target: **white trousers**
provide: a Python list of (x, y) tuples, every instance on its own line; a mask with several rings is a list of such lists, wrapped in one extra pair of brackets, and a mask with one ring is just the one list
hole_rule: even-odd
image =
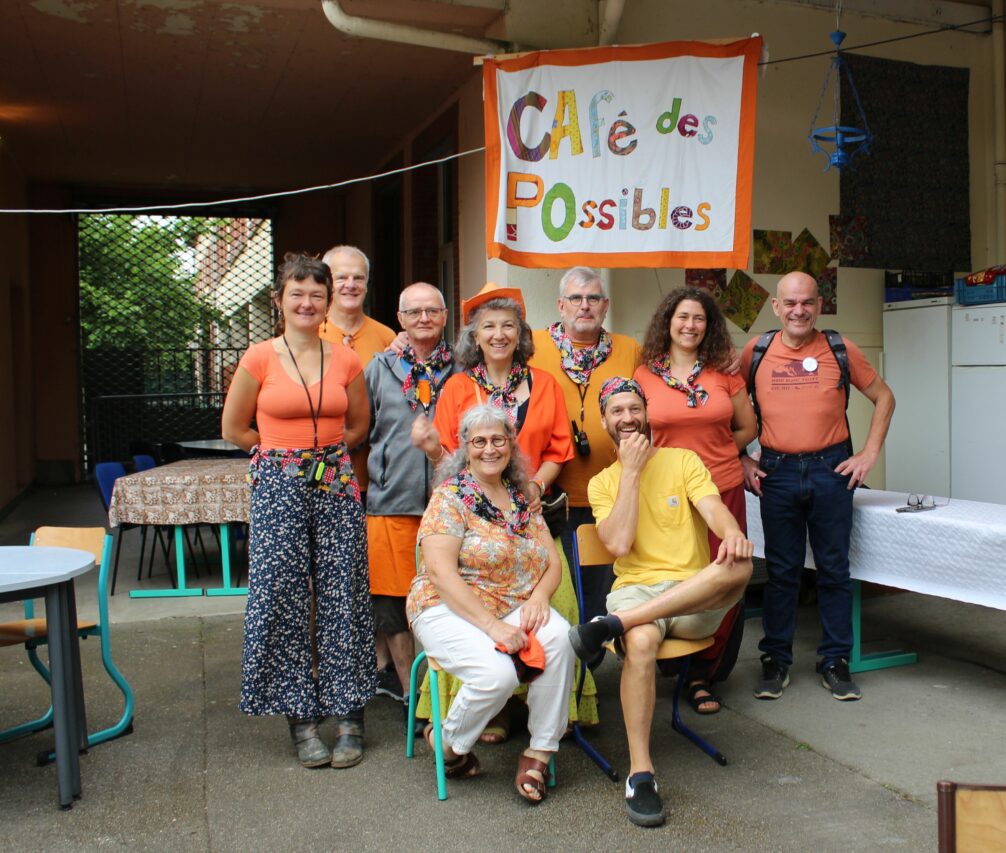
[[(452, 612), (444, 603), (427, 609), (412, 623), (412, 630), (429, 656), (437, 660), (442, 668), (463, 682), (443, 723), (443, 739), (456, 754), (466, 754), (470, 751), (489, 722), (504, 706), (519, 683), (511, 656), (497, 651), (493, 641), (486, 633)], [(528, 686), (530, 748), (550, 752), (556, 751), (568, 723), (570, 693), (573, 681), (575, 656), (568, 639), (569, 623), (552, 608), (549, 622), (535, 632), (547, 658), (544, 672)], [(520, 626), (520, 608), (503, 618), (508, 624)]]

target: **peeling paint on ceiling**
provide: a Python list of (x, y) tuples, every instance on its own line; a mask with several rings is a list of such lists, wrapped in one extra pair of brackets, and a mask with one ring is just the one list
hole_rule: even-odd
[(97, 3), (90, 0), (32, 0), (30, 5), (39, 12), (70, 21), (85, 24), (90, 22), (84, 14), (94, 9)]
[(239, 33), (245, 33), (250, 31), (252, 26), (259, 23), (266, 13), (264, 9), (246, 4), (222, 4), (223, 13), (221, 17), (226, 27), (230, 32)]
[(191, 16), (180, 13), (173, 13), (166, 16), (164, 23), (157, 31), (159, 34), (178, 35), (192, 35), (195, 31), (195, 21)]

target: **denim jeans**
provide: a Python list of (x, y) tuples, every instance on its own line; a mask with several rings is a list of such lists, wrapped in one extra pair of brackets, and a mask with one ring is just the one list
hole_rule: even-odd
[(846, 445), (836, 445), (814, 453), (782, 454), (763, 447), (760, 466), (767, 476), (762, 479), (761, 511), (768, 576), (763, 603), (763, 638), (758, 648), (784, 667), (792, 664), (792, 643), (795, 629), (801, 572), (804, 566), (808, 533), (817, 571), (817, 592), (823, 639), (818, 647), (819, 669), (841, 658), (849, 659), (853, 642), (852, 619), (852, 591), (848, 559), (852, 519), (852, 490), (848, 489), (848, 477), (837, 474), (833, 469), (849, 456)]

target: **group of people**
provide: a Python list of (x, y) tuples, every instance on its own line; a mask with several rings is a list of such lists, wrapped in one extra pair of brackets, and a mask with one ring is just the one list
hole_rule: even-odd
[[(250, 562), (240, 708), (248, 714), (284, 714), (302, 765), (348, 767), (363, 759), (363, 707), (377, 689), (400, 697), (415, 653), (413, 636), (451, 677), (441, 679), (442, 739), (447, 777), (464, 780), (481, 772), (475, 745), (505, 739), (515, 718), (526, 711), (529, 744), (519, 757), (514, 789), (532, 804), (546, 798), (550, 760), (571, 723), (597, 723), (596, 697), (589, 668), (577, 704), (576, 655), (595, 668), (610, 643), (623, 659), (620, 693), (631, 761), (625, 792), (628, 817), (639, 826), (659, 825), (666, 819), (648, 746), (655, 699), (656, 650), (664, 637), (716, 638), (688, 675), (687, 699), (698, 713), (717, 713), (722, 704), (711, 688), (730, 672), (741, 640), (741, 600), (752, 570), (753, 544), (746, 538), (745, 487), (761, 496), (767, 566), (759, 698), (778, 698), (789, 681), (798, 592), (807, 532), (815, 555), (823, 636), (817, 670), (836, 699), (860, 698), (848, 668), (852, 639), (848, 552), (853, 492), (875, 463), (893, 412), (894, 397), (854, 344), (815, 328), (821, 305), (814, 279), (800, 272), (782, 277), (772, 304), (782, 331), (747, 344), (738, 363), (721, 310), (705, 291), (679, 288), (661, 300), (642, 344), (603, 327), (611, 299), (598, 272), (574, 267), (560, 279), (557, 321), (543, 331), (530, 329), (520, 289), (489, 284), (461, 305), (463, 325), (453, 346), (443, 338), (448, 312), (441, 291), (425, 282), (409, 285), (399, 295), (399, 334), (363, 314), (370, 264), (359, 249), (340, 245), (319, 260), (288, 254), (276, 282), (279, 336), (248, 348), (235, 373), (223, 410), (223, 436), (252, 452)], [(597, 535), (615, 559), (610, 569), (585, 576), (582, 619), (571, 578), (573, 532), (583, 523), (597, 523)], [(864, 449), (852, 454), (845, 412), (850, 382), (876, 406)], [(336, 742), (329, 748), (317, 728), (325, 717), (335, 718)], [(761, 456), (746, 453), (760, 432)]]

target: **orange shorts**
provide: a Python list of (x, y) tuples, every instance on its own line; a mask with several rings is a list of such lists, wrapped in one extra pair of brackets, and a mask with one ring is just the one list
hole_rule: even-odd
[(421, 516), (371, 516), (367, 515), (368, 554), (371, 594), (401, 597), (407, 596), (416, 570), (415, 554), (416, 542)]

